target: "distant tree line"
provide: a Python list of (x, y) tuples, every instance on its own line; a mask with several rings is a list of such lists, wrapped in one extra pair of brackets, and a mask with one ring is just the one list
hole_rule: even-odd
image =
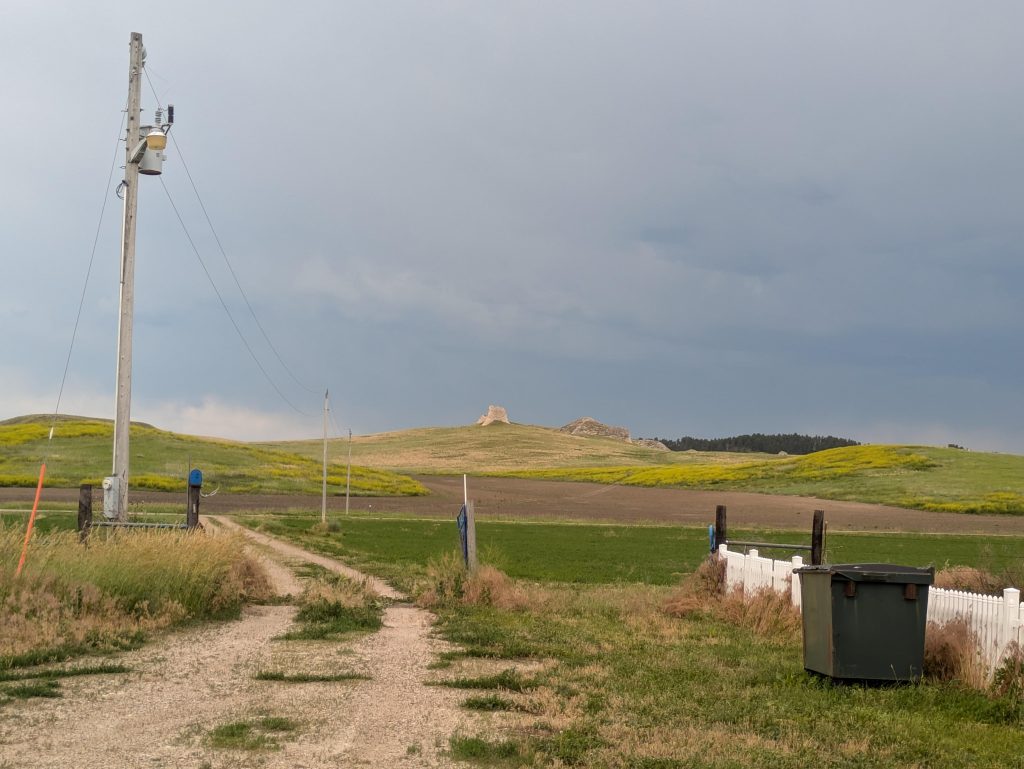
[(687, 451), (685, 450), (771, 453), (785, 452), (789, 454), (806, 454), (832, 448), (861, 445), (857, 441), (833, 436), (812, 436), (796, 434), (764, 434), (756, 433), (725, 438), (707, 439), (687, 436), (676, 439), (657, 438), (673, 451)]

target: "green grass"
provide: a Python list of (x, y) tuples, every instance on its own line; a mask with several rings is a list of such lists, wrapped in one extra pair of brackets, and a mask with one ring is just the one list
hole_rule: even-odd
[[(503, 558), (509, 573), (519, 575), (528, 600), (518, 609), (455, 602), (438, 609), (442, 634), (461, 649), (454, 656), (546, 660), (546, 666), (532, 675), (518, 725), (497, 741), (486, 735), (453, 736), (450, 750), (455, 758), (487, 766), (715, 767), (771, 766), (780, 769), (867, 767), (1003, 768), (1024, 752), (1024, 708), (1010, 697), (993, 697), (945, 682), (893, 687), (838, 686), (804, 673), (799, 639), (761, 637), (711, 607), (684, 618), (669, 617), (662, 610), (680, 573), (705, 558), (706, 531), (664, 526), (631, 527), (633, 539), (618, 537), (620, 527), (552, 523), (480, 524), (480, 543)], [(455, 540), (454, 522), (352, 519), (338, 535), (309, 534), (315, 520), (292, 516), (271, 521), (284, 536), (325, 551), (353, 554), (366, 570), (386, 574), (422, 575), (436, 548), (451, 551)], [(1024, 550), (1022, 538), (920, 535), (834, 534), (828, 540), (837, 560), (1012, 566)], [(502, 708), (512, 700), (501, 695), (502, 675), (452, 682), (483, 687), (468, 707), (484, 710)], [(806, 540), (806, 532), (736, 532), (760, 539)], [(638, 559), (648, 562), (645, 581), (624, 568)]]
[(253, 751), (279, 749), (279, 739), (292, 735), (299, 730), (300, 725), (292, 719), (274, 716), (268, 716), (259, 718), (232, 722), (217, 726), (207, 734), (204, 741), (210, 748)]
[[(1024, 750), (1024, 727), (1016, 704), (948, 684), (883, 687), (836, 685), (804, 673), (799, 642), (763, 638), (708, 611), (686, 619), (673, 619), (658, 611), (667, 589), (627, 587), (557, 588), (547, 604), (510, 612), (486, 606), (463, 606), (441, 612), (444, 635), (476, 652), (501, 657), (535, 656), (558, 662), (539, 675), (540, 689), (554, 694), (533, 725), (518, 728), (503, 749), (503, 758), (528, 757), (532, 766), (663, 766), (710, 767), (770, 766), (782, 769), (814, 767), (1004, 767)], [(463, 756), (489, 762), (499, 757), (480, 739)], [(559, 729), (543, 729), (557, 717)]]
[[(569, 523), (522, 523), (478, 521), (478, 540), (484, 560), (504, 570), (510, 576), (528, 581), (597, 584), (629, 582), (662, 585), (675, 584), (683, 574), (693, 571), (708, 553), (707, 529), (669, 526), (629, 526)], [(311, 530), (317, 519), (312, 516), (257, 517), (241, 520), (315, 551), (340, 558), (411, 589), (431, 559), (436, 559), (458, 547), (455, 521), (356, 517), (347, 518), (341, 532), (325, 534)], [(969, 565), (996, 572), (1020, 562), (1024, 541), (1022, 537), (960, 535), (829, 533), (826, 552), (832, 562), (888, 562), (912, 565)], [(809, 531), (767, 531), (736, 529), (730, 533), (734, 538), (809, 543)], [(791, 552), (775, 551), (773, 558), (790, 557)]]
[[(322, 456), (308, 456), (273, 447), (182, 435), (135, 422), (131, 427), (132, 488), (184, 492), (189, 463), (204, 470), (204, 487), (234, 493), (321, 493)], [(25, 417), (0, 423), (0, 486), (35, 487), (42, 456), (48, 455), (46, 487), (74, 487), (89, 481), (97, 487), (109, 470), (113, 425), (108, 421), (63, 416), (57, 423), (52, 443), (47, 441), (50, 417)], [(412, 479), (386, 470), (352, 466), (351, 493), (360, 496), (392, 496), (425, 494), (427, 489)], [(346, 481), (345, 455), (334, 452), (328, 466), (329, 495), (344, 494)]]
[(454, 736), (450, 738), (449, 745), (452, 757), (459, 761), (471, 762), (479, 765), (498, 766), (517, 766), (522, 765), (520, 759), (526, 758), (521, 755), (519, 746), (515, 741), (509, 740), (491, 741), (476, 737)]

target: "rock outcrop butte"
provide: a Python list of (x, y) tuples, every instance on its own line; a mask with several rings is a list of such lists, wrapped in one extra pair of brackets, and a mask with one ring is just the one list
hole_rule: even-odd
[(606, 437), (631, 442), (629, 430), (626, 428), (606, 425), (590, 417), (582, 417), (562, 427), (560, 431), (573, 435), (587, 437)]
[(485, 426), (495, 423), (500, 423), (509, 424), (510, 422), (507, 411), (504, 407), (493, 405), (489, 405), (487, 412), (478, 419), (476, 425)]

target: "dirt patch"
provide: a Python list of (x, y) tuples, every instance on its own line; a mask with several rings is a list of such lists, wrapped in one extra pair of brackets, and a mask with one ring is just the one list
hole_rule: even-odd
[[(731, 525), (797, 529), (809, 529), (814, 509), (824, 509), (830, 530), (901, 531), (1024, 535), (1024, 516), (971, 515), (922, 511), (873, 504), (739, 492), (627, 487), (584, 483), (497, 478), (470, 478), (470, 491), (478, 517), (570, 519), (614, 523), (664, 523), (705, 526), (714, 522), (715, 505), (728, 505)], [(424, 497), (352, 498), (351, 509), (363, 512), (399, 512), (417, 515), (454, 517), (462, 503), (462, 476), (417, 476), (432, 494)], [(320, 510), (321, 497), (306, 495), (231, 495), (222, 493), (201, 502), (204, 513), (283, 511), (289, 509)], [(181, 494), (141, 491), (131, 491), (131, 502), (181, 503)], [(45, 489), (43, 502), (77, 502), (77, 489)], [(32, 501), (34, 489), (0, 489), (0, 507), (7, 501)], [(344, 497), (329, 497), (327, 506), (332, 516), (345, 512)]]

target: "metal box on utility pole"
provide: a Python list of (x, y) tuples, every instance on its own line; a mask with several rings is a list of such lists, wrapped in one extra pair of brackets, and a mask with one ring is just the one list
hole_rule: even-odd
[(118, 517), (120, 489), (120, 479), (116, 476), (110, 476), (104, 478), (102, 482), (103, 496), (103, 516), (109, 520), (112, 520)]

